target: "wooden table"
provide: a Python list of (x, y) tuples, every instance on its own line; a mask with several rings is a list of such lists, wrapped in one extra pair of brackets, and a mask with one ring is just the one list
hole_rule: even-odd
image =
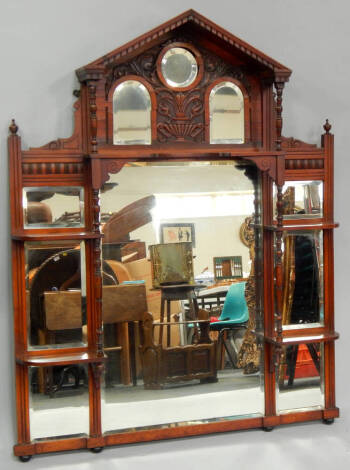
[(161, 294), (161, 310), (160, 315), (159, 338), (159, 344), (162, 344), (163, 338), (163, 326), (165, 311), (165, 302), (167, 306), (166, 320), (167, 324), (167, 347), (169, 347), (171, 343), (171, 336), (170, 313), (171, 309), (170, 306), (171, 301), (187, 300), (190, 308), (190, 317), (192, 321), (198, 319), (198, 305), (195, 290), (203, 286), (199, 284), (176, 284), (172, 285), (160, 286)]

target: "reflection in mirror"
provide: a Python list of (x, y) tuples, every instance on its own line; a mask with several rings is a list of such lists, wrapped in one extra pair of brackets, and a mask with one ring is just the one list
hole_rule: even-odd
[(33, 349), (68, 347), (77, 347), (86, 345), (87, 341), (86, 334), (86, 295), (85, 246), (84, 242), (74, 241), (64, 241), (48, 242), (25, 242), (26, 304), (28, 331), (28, 339), (29, 347)]
[(284, 277), (282, 321), (284, 329), (312, 327), (318, 326), (324, 324), (324, 299), (323, 276), (323, 231), (294, 231), (296, 232), (285, 232), (283, 243), (283, 265)]
[[(247, 222), (254, 212), (254, 184), (245, 174), (250, 174), (259, 192), (259, 184), (257, 167), (237, 168), (235, 161), (219, 162), (190, 162), (131, 163), (110, 178), (115, 188), (101, 193), (102, 230), (104, 234), (102, 249), (104, 262), (112, 268), (118, 283), (103, 286), (104, 343), (107, 357), (102, 408), (102, 432), (144, 427), (181, 425), (247, 415), (261, 416), (264, 412), (262, 363), (263, 355), (251, 330), (255, 328), (255, 314), (262, 311), (257, 296), (261, 283), (254, 273), (255, 260), (261, 260), (261, 233), (256, 241), (254, 229)], [(241, 261), (241, 277), (236, 276), (234, 269), (224, 279), (215, 277), (214, 258), (238, 257)], [(241, 227), (246, 222), (245, 238), (240, 237)], [(262, 321), (259, 317), (256, 328), (261, 329)], [(175, 255), (176, 263), (170, 262)]]
[(61, 186), (59, 187), (27, 187), (23, 188), (24, 228), (77, 227), (84, 226), (84, 190), (80, 187), (69, 187)]
[[(319, 218), (323, 216), (323, 182), (314, 180), (315, 181), (287, 181), (283, 187), (284, 201), (284, 211), (283, 215), (284, 219), (294, 219), (315, 218)], [(274, 184), (274, 194), (273, 198), (274, 202), (274, 213), (276, 218), (277, 211), (276, 204), (277, 190)]]
[(286, 346), (283, 349), (278, 374), (276, 374), (276, 384), (278, 385), (277, 402), (277, 412), (284, 413), (297, 409), (306, 408), (310, 409), (315, 408), (319, 409), (324, 407), (324, 348), (322, 343), (308, 343)]
[(214, 144), (235, 143), (244, 143), (244, 101), (242, 92), (238, 86), (231, 82), (221, 82), (211, 90), (209, 98), (210, 126), (210, 143)]
[(70, 437), (80, 435), (88, 435), (89, 431), (89, 404), (88, 381), (88, 372), (87, 367), (81, 364), (72, 364), (74, 365), (43, 367), (29, 367), (29, 407), (30, 429), (30, 440), (49, 438)]
[(161, 72), (167, 84), (172, 87), (183, 88), (192, 84), (197, 77), (198, 69), (196, 60), (192, 53), (186, 49), (178, 47), (173, 47), (166, 52), (163, 57), (161, 63)]
[(113, 143), (121, 145), (147, 144), (151, 144), (151, 101), (149, 93), (145, 86), (140, 82), (133, 80), (127, 80), (118, 85), (115, 90), (113, 96)]

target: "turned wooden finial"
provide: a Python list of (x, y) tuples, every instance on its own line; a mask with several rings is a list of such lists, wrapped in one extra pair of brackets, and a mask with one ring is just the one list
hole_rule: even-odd
[(326, 119), (326, 121), (323, 127), (327, 135), (328, 134), (329, 134), (330, 131), (332, 127), (331, 124), (330, 124), (328, 119)]
[(16, 135), (18, 130), (18, 127), (15, 122), (15, 119), (12, 119), (11, 124), (9, 127), (9, 130), (12, 135)]

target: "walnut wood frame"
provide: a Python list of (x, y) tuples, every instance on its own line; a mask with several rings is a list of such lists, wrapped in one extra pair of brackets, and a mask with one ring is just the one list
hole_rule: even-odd
[[(104, 446), (260, 427), (267, 429), (282, 424), (322, 419), (330, 423), (339, 413), (335, 403), (334, 346), (337, 335), (334, 331), (333, 245), (333, 158), (334, 139), (329, 122), (325, 124), (320, 147), (282, 136), (282, 95), (284, 83), (290, 78), (291, 70), (272, 59), (195, 12), (190, 10), (76, 71), (82, 87), (75, 105), (75, 129), (72, 137), (53, 141), (42, 147), (22, 150), (16, 122), (10, 125), (9, 148), (14, 318), (15, 334), (17, 427), (18, 439), (13, 452), (24, 461), (34, 454), (86, 448), (98, 449)], [(207, 161), (238, 159), (254, 163), (261, 173), (263, 217), (263, 294), (265, 357), (265, 413), (263, 417), (103, 435), (101, 429), (100, 378), (105, 360), (102, 341), (101, 299), (102, 295), (101, 268), (101, 234), (99, 224), (99, 190), (111, 173), (118, 173), (127, 162), (144, 161)], [(88, 344), (86, 348), (37, 351), (28, 350), (25, 301), (24, 240), (56, 240), (63, 239), (86, 240)], [(325, 319), (323, 327), (293, 331), (282, 331), (282, 233), (291, 224), (282, 222), (282, 187), (285, 181), (321, 179), (324, 184), (324, 215), (316, 222), (324, 234)], [(46, 359), (52, 365), (66, 364), (71, 360), (89, 365), (90, 428), (88, 436), (35, 442), (30, 442), (28, 365), (46, 365)], [(323, 410), (298, 411), (280, 415), (276, 414), (275, 373), (283, 343), (293, 340), (293, 333), (304, 343), (324, 341), (325, 385), (325, 406)], [(158, 81), (156, 61), (148, 62), (151, 51), (160, 51), (173, 42), (192, 43), (203, 57), (203, 74), (196, 85), (195, 94), (188, 99), (202, 102), (197, 115), (190, 112), (182, 120), (175, 113), (160, 117), (159, 101), (163, 85)], [(81, 229), (23, 229), (22, 188), (26, 186), (50, 186), (83, 186), (85, 190), (85, 227)], [(152, 99), (152, 145), (130, 146), (111, 146), (111, 99), (115, 86), (121, 81), (132, 77), (146, 83)], [(221, 77), (243, 84), (250, 111), (245, 144), (231, 145), (208, 145), (208, 89)], [(272, 204), (272, 182), (277, 184), (277, 222), (273, 223)], [(294, 222), (304, 230), (315, 229), (315, 220)], [(274, 267), (274, 234), (276, 234), (276, 267)], [(140, 67), (142, 60), (147, 61), (147, 68)], [(183, 91), (179, 94), (194, 93), (191, 89)], [(174, 119), (179, 125), (175, 132)], [(169, 90), (175, 98), (177, 91)], [(164, 129), (161, 138), (158, 129)], [(273, 299), (276, 292), (276, 310)]]

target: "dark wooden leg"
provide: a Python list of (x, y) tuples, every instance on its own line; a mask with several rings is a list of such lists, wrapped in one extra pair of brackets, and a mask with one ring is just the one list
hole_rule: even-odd
[(50, 398), (53, 398), (56, 390), (55, 391), (54, 380), (53, 367), (48, 367), (43, 369), (45, 369), (45, 383), (47, 383), (47, 393), (49, 394)]
[(218, 344), (217, 342), (218, 352), (219, 362), (218, 369), (223, 369), (224, 349), (224, 345), (223, 347), (224, 337), (223, 338), (224, 332), (225, 331), (221, 330), (218, 335)]
[(171, 327), (170, 325), (171, 317), (170, 313), (171, 309), (171, 301), (169, 300), (167, 300), (167, 320), (166, 320), (168, 324), (167, 327), (167, 347), (170, 347), (171, 341)]
[(191, 291), (192, 292), (188, 292), (188, 300), (190, 312), (190, 319), (194, 321), (194, 338), (196, 343), (199, 341), (198, 326), (196, 322), (195, 322), (198, 318), (198, 304), (193, 292)]
[(163, 339), (163, 327), (162, 323), (164, 322), (164, 318), (165, 302), (163, 295), (162, 294), (161, 303), (160, 322), (161, 323), (159, 327), (159, 344), (162, 345)]
[(291, 358), (289, 366), (289, 373), (288, 386), (292, 386), (294, 382), (295, 373), (297, 358), (299, 346), (297, 345), (291, 347), (294, 349), (292, 349)]
[(311, 357), (318, 372), (320, 375), (320, 362), (315, 345), (312, 343), (307, 344), (307, 346), (308, 349)]
[[(222, 338), (224, 347), (226, 351), (232, 365), (233, 369), (237, 368), (235, 366), (235, 365), (234, 361), (228, 348), (226, 342), (226, 338)], [(225, 333), (223, 329), (223, 334), (226, 334), (226, 331)]]
[(131, 352), (129, 341), (129, 330), (127, 321), (122, 323), (114, 324), (116, 331), (115, 338), (116, 336), (116, 345), (120, 345), (122, 347), (120, 357), (121, 380), (124, 385), (129, 385), (131, 382), (131, 378), (130, 373), (131, 369), (130, 358), (130, 350)]
[(135, 347), (135, 332), (134, 328), (135, 328), (134, 322), (130, 322), (129, 325), (129, 334), (130, 354), (131, 374), (132, 378), (132, 382), (135, 387), (137, 384), (136, 368)]

